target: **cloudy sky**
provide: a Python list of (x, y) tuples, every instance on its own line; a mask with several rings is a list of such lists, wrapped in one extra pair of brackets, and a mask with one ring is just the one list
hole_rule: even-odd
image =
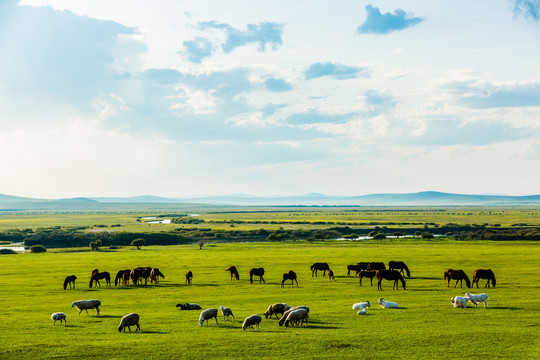
[(518, 195), (539, 194), (540, 156), (540, 0), (410, 1), (311, 0), (283, 1), (67, 0), (1, 0), (0, 11), (0, 194), (48, 198), (83, 196), (128, 196), (148, 194), (175, 197), (218, 194), (295, 195), (316, 192), (331, 195), (355, 195), (433, 190), (445, 192)]

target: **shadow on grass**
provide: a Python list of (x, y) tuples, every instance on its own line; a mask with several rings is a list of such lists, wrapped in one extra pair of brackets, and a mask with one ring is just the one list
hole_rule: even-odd
[(414, 279), (431, 280), (439, 280), (444, 281), (442, 277), (437, 277), (419, 276), (412, 276), (414, 277), (406, 278), (405, 279), (405, 280), (409, 280), (410, 279), (414, 280)]

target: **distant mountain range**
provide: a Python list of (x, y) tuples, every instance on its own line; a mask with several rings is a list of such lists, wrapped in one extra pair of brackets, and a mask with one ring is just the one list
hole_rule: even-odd
[(101, 197), (54, 199), (39, 199), (13, 196), (0, 194), (0, 211), (47, 210), (116, 210), (129, 209), (156, 210), (210, 207), (219, 206), (367, 206), (371, 207), (382, 206), (462, 206), (466, 205), (475, 206), (532, 205), (540, 205), (540, 195), (520, 196), (492, 195), (471, 195), (426, 191), (426, 192), (395, 194), (375, 194), (356, 196), (330, 196), (314, 193), (298, 196), (279, 196), (261, 197), (241, 194), (237, 195), (212, 196), (181, 198), (169, 198), (153, 196), (117, 197)]

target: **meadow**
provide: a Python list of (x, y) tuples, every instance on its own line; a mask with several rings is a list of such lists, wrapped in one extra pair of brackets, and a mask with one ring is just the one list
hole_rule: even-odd
[[(499, 358), (526, 359), (540, 358), (539, 326), (540, 294), (538, 282), (540, 269), (540, 251), (538, 242), (522, 242), (386, 240), (382, 241), (346, 241), (258, 243), (209, 243), (201, 249), (196, 245), (142, 247), (141, 251), (131, 247), (90, 252), (85, 249), (50, 250), (42, 254), (4, 255), (0, 257), (0, 359), (79, 358), (136, 359), (269, 358), (322, 359), (366, 358), (370, 359), (453, 358), (473, 357), (477, 359)], [(488, 307), (460, 309), (451, 307), (450, 297), (466, 293), (466, 287), (448, 288), (441, 276), (445, 268), (461, 268), (470, 276), (477, 268), (492, 268), (497, 278), (497, 288), (484, 289), (484, 280), (473, 293), (486, 292), (489, 296)], [(385, 281), (381, 292), (365, 278), (362, 286), (358, 286), (358, 279), (346, 276), (346, 265), (362, 261), (384, 261), (387, 265), (390, 260), (404, 260), (412, 271), (405, 290), (392, 291), (392, 282)], [(158, 267), (165, 275), (158, 285), (137, 286), (88, 288), (89, 272), (94, 268), (115, 274), (117, 270), (139, 266)], [(302, 328), (279, 327), (276, 319), (263, 319), (259, 332), (241, 331), (242, 320), (252, 314), (263, 314), (268, 305), (277, 302), (310, 306), (310, 324)], [(235, 322), (225, 322), (219, 317), (219, 325), (198, 326), (199, 311), (180, 311), (174, 305), (186, 302), (199, 303), (203, 308), (229, 306), (236, 316)], [(131, 312), (140, 313), (141, 332), (119, 333), (117, 327), (121, 317)], [(101, 316), (92, 310), (79, 316), (70, 303), (83, 299), (101, 299)], [(336, 282), (329, 282), (321, 275), (312, 278), (309, 266), (315, 262), (328, 262), (336, 275)], [(297, 272), (300, 287), (280, 286), (281, 274), (291, 269)], [(266, 283), (249, 283), (248, 274), (251, 267), (264, 267)], [(358, 316), (351, 307), (354, 303), (367, 300), (373, 303), (366, 316)], [(53, 325), (49, 315), (59, 311), (67, 313), (67, 326)], [(72, 273), (78, 277), (75, 290), (62, 290), (63, 279)], [(399, 303), (401, 309), (382, 309), (376, 303), (380, 297)], [(224, 268), (234, 264), (240, 271), (240, 281), (232, 281)], [(184, 275), (187, 270), (194, 271), (193, 285), (187, 287)]]

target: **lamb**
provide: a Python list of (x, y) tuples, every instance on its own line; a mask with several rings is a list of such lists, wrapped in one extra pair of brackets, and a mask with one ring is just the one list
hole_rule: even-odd
[(285, 312), (291, 308), (288, 304), (284, 303), (276, 303), (269, 306), (264, 314), (266, 318), (270, 317), (274, 314), (275, 314), (277, 319), (277, 313), (280, 313), (283, 317), (284, 312)]
[(293, 307), (288, 310), (284, 312), (278, 323), (280, 325), (278, 326), (283, 326), (283, 325), (287, 319), (287, 318), (290, 313), (291, 312), (295, 310), (302, 309), (306, 310), (309, 314), (309, 307), (305, 306), (299, 306), (297, 307)]
[(367, 308), (364, 308), (360, 310), (357, 312), (357, 315), (366, 315), (367, 313)]
[(126, 315), (122, 318), (118, 327), (118, 331), (120, 332), (125, 331), (126, 326), (129, 330), (131, 332), (130, 326), (136, 326), (136, 330), (134, 331), (138, 331), (140, 330), (139, 321), (139, 315), (135, 313), (131, 313), (127, 315)]
[(371, 305), (369, 301), (367, 301), (363, 303), (355, 303), (352, 307), (353, 310), (361, 310), (367, 308), (369, 308)]
[(378, 301), (378, 303), (381, 307), (386, 308), (398, 308), (398, 304), (394, 302), (385, 301), (383, 298), (380, 298)]
[(175, 306), (180, 308), (180, 310), (200, 310), (202, 309), (200, 305), (195, 303), (188, 303), (182, 304), (180, 303)]
[(465, 295), (466, 299), (467, 297), (477, 308), (477, 303), (482, 302), (484, 303), (484, 307), (487, 307), (487, 303), (488, 295), (484, 293), (480, 294), (472, 294), (469, 292), (468, 291)]
[(297, 325), (298, 325), (299, 321), (300, 323), (301, 328), (305, 321), (306, 325), (306, 327), (309, 320), (309, 314), (307, 310), (305, 309), (298, 309), (294, 310), (289, 313), (285, 322), (285, 326), (288, 327), (290, 323), (292, 325), (293, 323)]
[(55, 324), (57, 320), (58, 322), (58, 319), (61, 323), (61, 325), (63, 320), (66, 325), (66, 314), (62, 312), (57, 312), (59, 313), (53, 313), (51, 316), (52, 321), (53, 319), (53, 327)]
[(451, 302), (455, 305), (452, 305), (456, 308), (465, 308), (467, 307), (467, 303), (469, 300), (469, 298), (465, 297), (457, 296), (451, 298)]
[(234, 321), (234, 316), (231, 309), (227, 307), (220, 306), (219, 310), (220, 309), (224, 319), (224, 321), (228, 321), (229, 316), (232, 316), (232, 321)]
[[(243, 323), (242, 326), (243, 332), (246, 328), (250, 328), (255, 331), (258, 331), (260, 322), (262, 321), (262, 317), (258, 314), (254, 314), (246, 318)], [(255, 324), (255, 330), (253, 327)]]
[(72, 307), (76, 307), (80, 310), (78, 315), (80, 316), (80, 313), (84, 310), (86, 311), (88, 316), (88, 309), (96, 309), (97, 313), (97, 315), (100, 315), (100, 311), (99, 306), (101, 305), (101, 301), (99, 300), (78, 300), (80, 301), (75, 301), (72, 303)]
[(200, 315), (199, 319), (199, 323), (201, 327), (202, 327), (205, 321), (206, 321), (208, 327), (208, 320), (214, 318), (215, 318), (215, 324), (218, 325), (217, 319), (218, 311), (216, 308), (208, 308), (210, 309), (203, 310)]

